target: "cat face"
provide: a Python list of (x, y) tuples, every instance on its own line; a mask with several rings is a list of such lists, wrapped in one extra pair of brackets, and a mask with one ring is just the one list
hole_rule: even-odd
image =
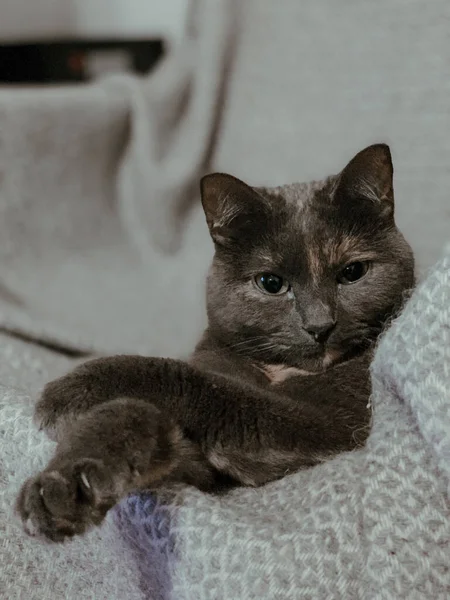
[(215, 244), (215, 254), (208, 281), (208, 309), (209, 327), (215, 338), (236, 353), (262, 363), (289, 365), (314, 372), (365, 349), (378, 335), (384, 323), (401, 305), (405, 292), (414, 285), (414, 263), (411, 249), (394, 224), (393, 171), (389, 148), (381, 144), (367, 148), (354, 157), (340, 174), (312, 184), (297, 184), (270, 189), (253, 188), (227, 174), (211, 174), (202, 180), (202, 200), (210, 232)]

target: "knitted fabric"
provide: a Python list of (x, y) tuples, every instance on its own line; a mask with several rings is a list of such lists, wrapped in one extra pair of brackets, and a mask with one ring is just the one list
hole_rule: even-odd
[(36, 600), (77, 599), (114, 600), (219, 600), (352, 599), (449, 598), (450, 510), (449, 496), (450, 423), (450, 246), (446, 255), (418, 289), (379, 345), (373, 367), (373, 428), (366, 447), (259, 489), (240, 489), (219, 499), (185, 487), (159, 494), (158, 498), (145, 494), (124, 500), (101, 528), (63, 545), (46, 544), (25, 535), (12, 509), (19, 487), (25, 478), (43, 467), (54, 446), (32, 425), (32, 396), (43, 382), (69, 368), (73, 362), (27, 344), (1, 339), (0, 350), (0, 425), (0, 598)]

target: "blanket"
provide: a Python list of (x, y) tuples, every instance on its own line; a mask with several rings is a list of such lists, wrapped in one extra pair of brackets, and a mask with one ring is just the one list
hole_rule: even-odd
[(119, 599), (144, 600), (139, 585), (139, 572), (132, 557), (121, 543), (115, 525), (107, 521), (102, 529), (89, 534), (87, 540), (76, 540), (73, 544), (60, 547), (43, 543), (32, 545), (23, 532), (13, 512), (14, 500), (20, 480), (40, 469), (53, 452), (54, 444), (38, 432), (32, 421), (33, 408), (35, 396), (46, 381), (63, 373), (77, 363), (50, 351), (2, 335), (0, 339), (0, 570), (0, 598), (7, 600), (45, 600), (74, 599), (111, 600)]
[[(346, 599), (446, 599), (450, 593), (450, 322), (450, 245), (445, 255), (418, 288), (399, 317), (380, 342), (373, 365), (373, 426), (366, 447), (340, 456), (324, 464), (290, 476), (259, 489), (240, 489), (218, 499), (184, 486), (165, 490), (156, 497), (146, 494), (129, 497), (111, 512), (103, 527), (79, 539), (59, 545), (43, 544), (24, 535), (12, 513), (13, 500), (23, 479), (42, 466), (54, 445), (32, 427), (30, 395), (18, 391), (12, 376), (9, 388), (2, 387), (0, 405), (1, 439), (0, 549), (1, 555), (0, 598), (48, 600), (62, 598), (181, 600), (213, 599), (227, 600)], [(41, 374), (42, 381), (68, 367), (66, 359), (57, 359), (41, 350), (34, 360), (24, 359), (21, 347), (9, 349), (9, 357), (19, 356), (23, 370), (31, 363)]]

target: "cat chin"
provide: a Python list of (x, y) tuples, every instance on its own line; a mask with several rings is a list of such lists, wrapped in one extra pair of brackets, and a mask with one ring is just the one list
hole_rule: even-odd
[(296, 365), (291, 365), (306, 374), (311, 375), (321, 373), (326, 370), (337, 364), (346, 358), (346, 352), (340, 349), (332, 348), (325, 348), (322, 354), (313, 358), (304, 358)]
[(330, 349), (332, 350), (326, 350), (323, 359), (314, 361), (314, 365), (308, 366), (308, 368), (302, 368), (285, 364), (266, 364), (259, 368), (264, 374), (272, 385), (280, 384), (293, 377), (306, 376), (313, 376), (323, 372), (338, 362), (342, 358), (343, 354), (337, 350)]

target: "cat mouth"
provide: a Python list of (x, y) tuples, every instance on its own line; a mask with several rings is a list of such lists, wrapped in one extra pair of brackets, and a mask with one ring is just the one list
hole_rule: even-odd
[(349, 343), (342, 344), (330, 343), (330, 340), (323, 342), (302, 343), (298, 342), (290, 344), (287, 340), (274, 340), (273, 338), (269, 341), (258, 341), (254, 346), (249, 348), (246, 342), (237, 348), (239, 354), (246, 354), (254, 359), (263, 363), (283, 364), (313, 372), (320, 372), (325, 370), (342, 360), (349, 353)]
[(324, 347), (321, 352), (313, 356), (305, 356), (299, 361), (298, 366), (311, 374), (317, 374), (327, 370), (342, 361), (345, 356), (345, 352), (334, 349), (328, 349)]

